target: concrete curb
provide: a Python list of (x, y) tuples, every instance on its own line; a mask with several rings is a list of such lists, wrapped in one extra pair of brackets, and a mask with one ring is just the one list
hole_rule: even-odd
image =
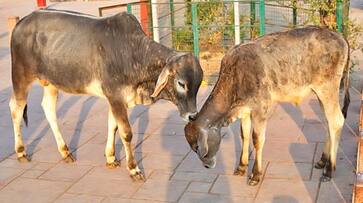
[(358, 143), (357, 156), (356, 176), (356, 182), (353, 191), (353, 202), (357, 203), (362, 202), (363, 202), (363, 92), (362, 90), (361, 99), (360, 117), (359, 120), (359, 131), (360, 139)]

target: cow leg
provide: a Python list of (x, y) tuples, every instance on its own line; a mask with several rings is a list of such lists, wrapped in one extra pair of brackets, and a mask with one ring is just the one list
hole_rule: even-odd
[[(330, 140), (329, 136), (326, 136), (326, 141), (325, 143), (323, 152), (321, 158), (318, 162), (315, 163), (315, 168), (317, 169), (321, 169), (325, 168), (326, 165), (328, 160), (329, 160), (329, 154), (330, 144)], [(322, 102), (321, 102), (319, 98), (319, 103), (322, 110), (324, 111), (324, 107)], [(327, 124), (327, 121), (326, 122)]]
[(238, 175), (242, 176), (245, 174), (247, 167), (248, 169), (249, 155), (249, 139), (251, 132), (251, 117), (249, 112), (248, 114), (244, 114), (241, 119), (241, 127), (240, 125), (241, 131), (241, 137), (243, 145), (242, 151), (241, 153), (239, 165), (236, 170), (235, 169), (234, 175)]
[(330, 149), (323, 153), (324, 158), (328, 158), (328, 161), (326, 161), (325, 169), (322, 176), (321, 180), (325, 182), (330, 180), (332, 176), (332, 172), (336, 169), (336, 159), (341, 133), (344, 123), (344, 117), (340, 109), (339, 101), (339, 97), (338, 84), (336, 90), (338, 91), (332, 91), (333, 88), (330, 86), (321, 90), (315, 90), (316, 93), (323, 106), (323, 108), (328, 125), (329, 142), (326, 143), (326, 149)]
[(60, 131), (57, 123), (56, 106), (57, 99), (58, 93), (57, 89), (52, 85), (48, 84), (50, 85), (44, 86), (44, 93), (43, 97), (42, 104), (41, 104), (47, 120), (48, 121), (56, 140), (58, 150), (66, 163), (74, 162), (76, 160), (75, 159), (69, 151), (69, 150), (63, 139), (62, 135)]
[(13, 125), (14, 134), (15, 142), (15, 151), (17, 155), (17, 158), (19, 162), (26, 162), (30, 161), (29, 157), (26, 155), (25, 148), (23, 142), (21, 129), (21, 125), (22, 119), (24, 112), (26, 104), (26, 100), (28, 91), (27, 87), (23, 89), (18, 91), (14, 90), (14, 93), (11, 98), (9, 105), (10, 108)]
[(133, 180), (145, 180), (144, 176), (142, 172), (138, 167), (136, 161), (134, 157), (131, 143), (132, 137), (132, 133), (130, 125), (128, 121), (127, 112), (126, 106), (121, 102), (113, 100), (109, 100), (111, 106), (112, 114), (114, 115), (118, 128), (119, 134), (124, 146), (126, 155), (127, 168), (129, 171), (130, 175)]
[(120, 162), (115, 158), (115, 135), (118, 128), (117, 129), (117, 124), (115, 119), (113, 115), (110, 107), (108, 115), (108, 135), (106, 147), (105, 152), (106, 157), (107, 161), (106, 166), (109, 168), (115, 168), (119, 166), (120, 166)]
[(265, 119), (253, 117), (253, 131), (252, 135), (253, 139), (253, 144), (255, 148), (256, 152), (256, 155), (254, 165), (252, 171), (252, 173), (249, 178), (248, 183), (249, 185), (254, 186), (258, 184), (260, 182), (262, 174), (262, 154), (263, 148), (265, 141), (265, 134), (267, 122), (267, 120)]

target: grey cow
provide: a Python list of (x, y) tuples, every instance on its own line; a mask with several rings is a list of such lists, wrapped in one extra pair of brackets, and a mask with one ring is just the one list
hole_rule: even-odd
[[(318, 98), (327, 120), (329, 133), (321, 159), (314, 167), (325, 169), (321, 180), (328, 181), (332, 177), (332, 173), (336, 167), (336, 158), (341, 132), (349, 103), (348, 80), (349, 45), (341, 35), (327, 29), (312, 26), (305, 28), (297, 29), (285, 32), (281, 32), (267, 35), (249, 43), (233, 47), (224, 57), (221, 63), (220, 76), (211, 94), (194, 121), (190, 122), (185, 128), (185, 136), (191, 147), (197, 153), (206, 168), (213, 168), (217, 162), (215, 156), (221, 141), (220, 128), (227, 125), (237, 119), (241, 119), (241, 137), (244, 143), (239, 165), (235, 171), (235, 175), (243, 175), (247, 169), (248, 161), (249, 137), (252, 130), (253, 143), (256, 151), (256, 158), (248, 184), (255, 185), (260, 181), (262, 172), (262, 151), (265, 140), (265, 133), (267, 121), (275, 103), (280, 102), (288, 102), (299, 104), (303, 98), (313, 92)], [(339, 89), (342, 78), (345, 85), (345, 98), (343, 110), (343, 115), (339, 105)]]
[(106, 99), (109, 105), (108, 128), (108, 136), (105, 152), (108, 168), (118, 167), (119, 163), (115, 158), (115, 134), (118, 129), (121, 138), (125, 147), (127, 166), (131, 176), (136, 179), (143, 179), (143, 175), (137, 165), (131, 147), (132, 133), (127, 114), (127, 108), (139, 104), (150, 104), (159, 99), (166, 99), (176, 104), (182, 117), (190, 121), (196, 114), (196, 95), (202, 80), (203, 73), (198, 61), (192, 54), (178, 52), (155, 42), (146, 36), (136, 18), (132, 14), (122, 13), (110, 17), (100, 18), (73, 12), (47, 9), (36, 11), (25, 17), (18, 23), (12, 33), (11, 46), (13, 94), (10, 103), (11, 114), (14, 128), (15, 144), (15, 151), (20, 162), (29, 161), (22, 141), (21, 128), (22, 116), (27, 123), (26, 101), (30, 85), (37, 80), (44, 88), (44, 94), (42, 104), (46, 117), (56, 139), (58, 149), (65, 161), (72, 162), (74, 159), (63, 139), (57, 123), (56, 105), (58, 90), (74, 94), (83, 94), (92, 95)]

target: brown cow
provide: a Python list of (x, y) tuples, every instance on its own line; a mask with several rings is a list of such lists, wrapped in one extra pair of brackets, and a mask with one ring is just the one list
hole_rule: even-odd
[[(210, 168), (214, 167), (216, 163), (215, 155), (219, 148), (221, 139), (220, 128), (227, 125), (237, 119), (241, 119), (241, 135), (243, 142), (243, 151), (241, 155), (240, 163), (235, 172), (236, 175), (243, 175), (247, 168), (248, 160), (249, 136), (252, 130), (253, 142), (256, 151), (256, 160), (249, 181), (249, 185), (256, 185), (260, 181), (262, 170), (262, 150), (265, 140), (265, 133), (267, 121), (275, 103), (280, 102), (291, 102), (297, 104), (306, 96), (313, 92), (318, 97), (328, 123), (329, 134), (321, 160), (314, 166), (318, 168), (325, 168), (322, 179), (324, 181), (329, 181), (336, 166), (336, 156), (342, 127), (349, 103), (348, 76), (349, 46), (345, 39), (339, 34), (327, 29), (312, 26), (309, 27), (271, 34), (260, 38), (250, 43), (236, 46), (227, 52), (221, 63), (220, 76), (212, 92), (196, 119), (188, 124), (185, 129), (185, 135), (191, 147), (199, 156), (205, 167)], [(342, 114), (339, 105), (339, 88), (342, 77), (345, 85), (345, 100)]]

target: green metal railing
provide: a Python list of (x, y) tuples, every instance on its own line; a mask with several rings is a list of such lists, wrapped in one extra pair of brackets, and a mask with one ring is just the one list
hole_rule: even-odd
[[(205, 67), (212, 63), (214, 59), (218, 67), (221, 61), (217, 58), (223, 56), (225, 52), (237, 42), (243, 42), (251, 40), (259, 36), (278, 31), (302, 27), (308, 24), (312, 24), (319, 23), (319, 10), (313, 10), (310, 5), (298, 0), (230, 0), (220, 1), (216, 0), (202, 1), (184, 0), (186, 1), (174, 0), (165, 1), (162, 3), (151, 3), (150, 1), (142, 0), (144, 1), (109, 6), (99, 8), (100, 17), (113, 9), (118, 12), (125, 11), (134, 15), (140, 20), (142, 27), (147, 34), (151, 37), (165, 45), (181, 51), (189, 51), (194, 53), (201, 61), (208, 63)], [(336, 0), (336, 10), (331, 12), (336, 14), (335, 24), (336, 31), (342, 33), (344, 28), (343, 11), (344, 6), (342, 0)], [(237, 1), (239, 12), (239, 16), (234, 15)], [(313, 16), (317, 17), (313, 23), (308, 20)], [(153, 14), (152, 10), (159, 11)], [(218, 70), (212, 73), (218, 74)], [(148, 11), (145, 16), (145, 9)], [(235, 25), (235, 21), (240, 23)]]

